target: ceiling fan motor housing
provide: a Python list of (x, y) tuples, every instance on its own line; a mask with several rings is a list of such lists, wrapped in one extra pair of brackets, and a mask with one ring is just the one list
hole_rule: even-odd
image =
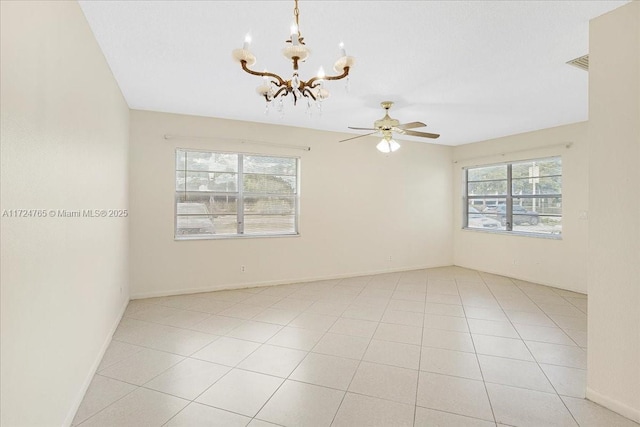
[(388, 113), (389, 109), (395, 104), (391, 101), (384, 101), (380, 104), (385, 110), (385, 115), (382, 119), (374, 121), (374, 128), (383, 131), (390, 131), (393, 127), (397, 127), (400, 123), (399, 121), (390, 117)]
[(392, 119), (387, 113), (383, 118), (374, 122), (374, 128), (381, 130), (390, 130), (394, 127), (395, 127), (399, 126), (400, 122), (396, 119)]
[[(394, 103), (390, 101), (382, 101), (381, 106), (385, 109), (385, 114), (383, 118), (375, 121), (372, 128), (348, 127), (352, 129), (358, 130), (375, 131), (370, 133), (353, 137), (340, 141), (342, 142), (362, 137), (372, 135), (375, 133), (380, 132), (383, 137), (383, 141), (391, 142), (394, 132), (404, 135), (437, 139), (441, 135), (431, 133), (421, 132), (410, 130), (412, 129), (426, 126), (426, 124), (419, 122), (413, 122), (400, 124), (399, 120), (391, 118), (389, 115), (389, 110)], [(397, 144), (394, 140), (393, 144)], [(398, 145), (395, 149), (399, 148)]]

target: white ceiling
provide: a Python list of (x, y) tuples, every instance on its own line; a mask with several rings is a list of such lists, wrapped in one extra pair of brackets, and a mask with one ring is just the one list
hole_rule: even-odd
[(588, 20), (623, 5), (624, 1), (299, 1), (300, 29), (312, 54), (300, 67), (303, 80), (314, 76), (321, 64), (328, 74), (339, 54), (338, 43), (344, 41), (348, 54), (356, 58), (347, 93), (344, 80), (326, 83), (332, 97), (324, 102), (322, 113), (307, 117), (305, 102), (294, 108), (287, 101), (283, 118), (274, 110), (265, 116), (264, 100), (254, 92), (262, 79), (244, 73), (231, 58), (231, 50), (242, 46), (245, 33), (250, 32), (253, 39), (251, 49), (258, 59), (254, 69), (267, 69), (289, 79), (292, 69), (281, 53), (293, 19), (293, 1), (80, 1), (81, 6), (130, 107), (130, 108), (280, 124), (349, 133), (347, 126), (369, 127), (384, 114), (378, 103), (386, 99), (397, 102), (390, 114), (402, 122), (423, 121), (429, 126), (418, 130), (443, 134), (436, 144), (456, 145), (586, 120), (588, 101), (588, 73), (564, 63), (588, 52)]

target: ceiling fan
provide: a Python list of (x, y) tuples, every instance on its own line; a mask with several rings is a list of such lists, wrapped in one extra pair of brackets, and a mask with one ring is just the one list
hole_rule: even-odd
[(380, 104), (385, 110), (385, 116), (381, 119), (374, 122), (373, 128), (351, 127), (348, 129), (361, 130), (368, 130), (373, 132), (345, 139), (339, 142), (343, 142), (379, 133), (382, 135), (382, 139), (376, 147), (379, 151), (386, 153), (393, 152), (401, 147), (392, 137), (394, 132), (404, 135), (415, 136), (435, 139), (439, 137), (439, 134), (428, 133), (410, 130), (416, 128), (425, 127), (426, 124), (419, 122), (415, 122), (400, 124), (398, 120), (394, 119), (389, 116), (389, 110), (394, 103), (390, 101), (385, 101)]

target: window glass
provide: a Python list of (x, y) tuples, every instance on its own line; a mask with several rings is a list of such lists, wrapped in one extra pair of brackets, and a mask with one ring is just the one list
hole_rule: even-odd
[(177, 239), (206, 238), (257, 235), (288, 235), (297, 234), (299, 194), (298, 191), (298, 158), (193, 151), (187, 150), (176, 150), (176, 179), (175, 234)]
[(516, 232), (523, 234), (560, 236), (562, 232), (562, 162), (560, 157), (556, 157), (495, 165), (465, 168), (465, 197), (467, 209), (463, 216), (463, 227), (469, 229), (477, 229), (508, 232)]

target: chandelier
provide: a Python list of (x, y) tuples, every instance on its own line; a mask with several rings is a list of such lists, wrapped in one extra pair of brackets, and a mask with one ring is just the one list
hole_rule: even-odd
[(298, 100), (307, 98), (309, 108), (312, 101), (317, 101), (319, 108), (321, 102), (329, 97), (329, 91), (324, 88), (323, 82), (330, 80), (339, 80), (348, 76), (349, 72), (355, 61), (353, 57), (347, 55), (343, 46), (340, 42), (340, 57), (334, 64), (335, 75), (327, 76), (321, 66), (317, 75), (305, 81), (299, 77), (299, 63), (305, 61), (310, 53), (301, 34), (299, 24), (299, 17), (298, 0), (295, 0), (294, 13), (295, 22), (291, 27), (291, 36), (286, 42), (287, 44), (283, 50), (283, 55), (292, 62), (293, 70), (291, 78), (287, 80), (274, 73), (256, 71), (249, 68), (255, 64), (257, 58), (248, 50), (251, 40), (250, 35), (247, 34), (242, 48), (233, 50), (233, 57), (241, 66), (244, 71), (252, 75), (263, 77), (263, 83), (256, 88), (257, 93), (265, 99), (268, 106), (271, 101), (279, 99), (281, 110), (283, 98), (291, 94), (293, 98), (293, 104), (296, 105)]

